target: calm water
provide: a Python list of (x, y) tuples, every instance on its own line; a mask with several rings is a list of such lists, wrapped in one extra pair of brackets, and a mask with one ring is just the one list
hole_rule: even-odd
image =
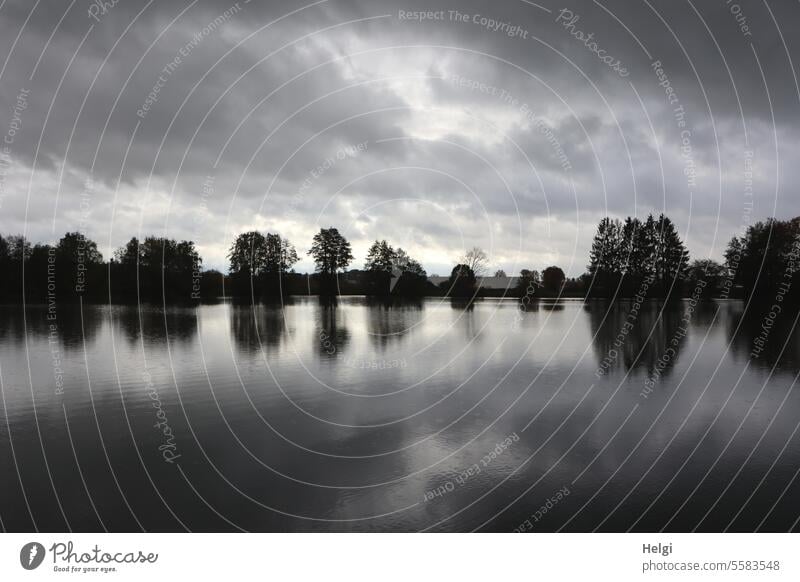
[(800, 366), (800, 344), (787, 315), (770, 330), (768, 349), (755, 360), (749, 355), (762, 324), (760, 317), (743, 318), (741, 302), (709, 303), (688, 314), (688, 302), (667, 307), (646, 302), (634, 319), (629, 303), (610, 308), (604, 303), (542, 302), (521, 313), (515, 300), (485, 300), (470, 306), (437, 299), (391, 306), (357, 297), (341, 298), (335, 306), (309, 296), (276, 306), (207, 305), (197, 308), (67, 307), (48, 314), (47, 307), (0, 307), (0, 365), (3, 409), (0, 415), (0, 519), (5, 530), (387, 530), (635, 530), (786, 530), (797, 526), (800, 458), (800, 396), (792, 386)]

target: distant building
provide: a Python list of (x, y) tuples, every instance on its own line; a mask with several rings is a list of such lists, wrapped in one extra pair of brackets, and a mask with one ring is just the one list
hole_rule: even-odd
[[(510, 290), (515, 288), (518, 281), (518, 277), (500, 277), (488, 276), (486, 277), (477, 277), (477, 284), (479, 288), (497, 290), (508, 289)], [(428, 281), (434, 285), (438, 286), (442, 283), (446, 283), (449, 279), (449, 277), (439, 276), (429, 276)]]

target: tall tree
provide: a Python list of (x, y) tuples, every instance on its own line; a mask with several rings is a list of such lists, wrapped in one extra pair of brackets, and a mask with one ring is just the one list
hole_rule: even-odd
[(388, 244), (386, 240), (376, 241), (370, 247), (368, 251), (365, 264), (364, 269), (370, 272), (391, 273), (396, 261), (396, 253), (392, 246)]
[(743, 279), (743, 271), (741, 268), (741, 264), (744, 254), (746, 238), (744, 237), (733, 236), (729, 242), (725, 252), (724, 251), (726, 274), (733, 282), (733, 284), (741, 284)]
[(735, 276), (734, 282), (741, 286), (746, 296), (761, 295), (777, 296), (779, 290), (782, 298), (800, 299), (800, 217), (787, 221), (783, 221), (772, 218), (752, 224), (742, 237), (733, 237), (726, 252), (726, 265)]
[(615, 293), (625, 266), (626, 252), (623, 227), (619, 220), (606, 217), (599, 222), (590, 252), (590, 261), (588, 268), (590, 275), (594, 276), (598, 294), (609, 296)]
[(627, 275), (638, 276), (644, 271), (644, 259), (642, 251), (637, 244), (637, 238), (644, 227), (642, 223), (638, 218), (628, 216), (622, 224), (621, 230), (622, 244), (622, 272)]
[(392, 270), (394, 274), (399, 271), (402, 274), (411, 274), (420, 277), (427, 277), (426, 272), (420, 263), (414, 259), (410, 257), (404, 249), (398, 247), (395, 253)]
[(55, 249), (57, 278), (59, 282), (59, 293), (60, 297), (84, 296), (93, 283), (102, 281), (101, 270), (97, 268), (103, 264), (102, 254), (97, 250), (97, 244), (80, 232), (67, 232), (59, 241)]
[(73, 263), (84, 262), (92, 264), (101, 264), (103, 261), (102, 255), (98, 250), (96, 242), (86, 237), (81, 232), (68, 232), (59, 240), (56, 251), (58, 260), (65, 260)]
[[(632, 295), (646, 289), (668, 294), (671, 288), (680, 289), (680, 282), (685, 276), (689, 260), (689, 255), (672, 221), (662, 213), (657, 220), (650, 214), (643, 224), (638, 218), (627, 217), (623, 223), (615, 219), (605, 218), (600, 221), (590, 252), (589, 274), (595, 278), (596, 293), (608, 296), (615, 294), (622, 284), (622, 295)], [(658, 285), (643, 287), (642, 282), (646, 277), (656, 281)]]
[(298, 262), (299, 258), (293, 245), (287, 240), (281, 237), (279, 234), (267, 233), (265, 240), (264, 265), (264, 271), (271, 274), (284, 273), (290, 270), (294, 264)]
[(166, 301), (190, 301), (199, 284), (202, 266), (202, 261), (192, 241), (177, 241), (169, 238), (148, 236), (143, 242), (133, 237), (125, 246), (118, 249), (115, 253), (118, 263), (112, 267), (112, 291), (114, 297), (132, 300), (137, 298), (143, 301), (159, 302)]
[(481, 276), (485, 274), (489, 263), (488, 256), (484, 250), (477, 246), (470, 249), (459, 259), (459, 263), (465, 265), (470, 268), (474, 275)]
[(662, 292), (666, 295), (671, 287), (680, 290), (680, 283), (685, 277), (689, 261), (689, 254), (678, 234), (673, 222), (663, 214), (658, 219), (656, 227), (658, 234), (658, 249), (656, 267), (657, 276), (661, 284)]
[(237, 235), (229, 251), (228, 257), (230, 262), (230, 273), (237, 274), (257, 276), (264, 272), (267, 267), (267, 240), (265, 236), (257, 231), (251, 231)]
[(636, 254), (637, 260), (637, 274), (641, 276), (646, 276), (655, 274), (657, 266), (658, 242), (657, 224), (651, 213), (634, 235), (632, 252)]
[(336, 228), (331, 227), (327, 229), (322, 229), (314, 236), (311, 248), (307, 253), (313, 257), (316, 264), (317, 271), (325, 275), (331, 275), (335, 274), (337, 270), (346, 268), (353, 259), (350, 243), (340, 234)]

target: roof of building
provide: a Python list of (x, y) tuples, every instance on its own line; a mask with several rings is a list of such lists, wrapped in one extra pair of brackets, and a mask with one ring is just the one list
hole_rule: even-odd
[[(487, 289), (510, 289), (515, 287), (518, 281), (518, 277), (478, 277), (477, 282), (478, 286)], [(441, 276), (429, 276), (428, 279), (431, 283), (438, 286), (441, 283), (449, 281), (449, 277)]]

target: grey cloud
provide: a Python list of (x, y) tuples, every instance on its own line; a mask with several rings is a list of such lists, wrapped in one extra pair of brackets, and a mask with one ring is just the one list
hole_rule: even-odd
[[(800, 63), (796, 40), (800, 21), (797, 4), (739, 2), (747, 35), (725, 2), (540, 2), (549, 12), (520, 1), (439, 3), (329, 0), (303, 9), (299, 2), (119, 2), (96, 22), (87, 17), (88, 2), (77, 2), (71, 11), (61, 2), (6, 2), (0, 10), (0, 46), (8, 61), (0, 82), (0, 131), (9, 128), (21, 88), (30, 91), (10, 153), (14, 171), (4, 178), (0, 233), (24, 231), (42, 241), (79, 223), (78, 198), (91, 168), (97, 186), (86, 231), (109, 249), (138, 230), (141, 208), (143, 228), (166, 229), (171, 236), (196, 238), (210, 266), (223, 267), (231, 233), (244, 228), (283, 230), (304, 252), (323, 208), (322, 224), (350, 225), (357, 246), (377, 236), (410, 237), (414, 251), (431, 270), (444, 271), (463, 235), (488, 246), (491, 238), (496, 257), (517, 257), (527, 266), (559, 261), (577, 275), (584, 265), (593, 226), (601, 216), (665, 211), (676, 218), (694, 254), (720, 257), (723, 243), (742, 226), (743, 152), (753, 150), (757, 176), (755, 216), (800, 214), (797, 195), (800, 105), (790, 59)], [(579, 17), (573, 28), (593, 34), (598, 46), (624, 63), (631, 74), (621, 78), (555, 19), (563, 7)], [(682, 129), (651, 64), (658, 59), (686, 116)], [(303, 186), (311, 173), (343, 148), (367, 142), (366, 151), (336, 163)], [(476, 14), (521, 27), (529, 38), (511, 37), (470, 20)], [(445, 10), (446, 20), (420, 23), (398, 19), (398, 10)], [(145, 116), (137, 115), (168, 64), (188, 46), (192, 49), (167, 76)], [(698, 182), (688, 185), (681, 130), (687, 129)], [(521, 104), (547, 121), (550, 139), (524, 118)], [(502, 94), (457, 85), (454, 76), (477, 82)], [(214, 175), (214, 196), (201, 198), (202, 182)], [(450, 21), (448, 9), (471, 15), (467, 22)], [(553, 143), (558, 142), (570, 163), (567, 172)], [(419, 197), (430, 211), (399, 201)], [(298, 11), (261, 31), (271, 20)], [(433, 171), (396, 169), (407, 166), (427, 167)], [(450, 174), (475, 191), (472, 197)]]

